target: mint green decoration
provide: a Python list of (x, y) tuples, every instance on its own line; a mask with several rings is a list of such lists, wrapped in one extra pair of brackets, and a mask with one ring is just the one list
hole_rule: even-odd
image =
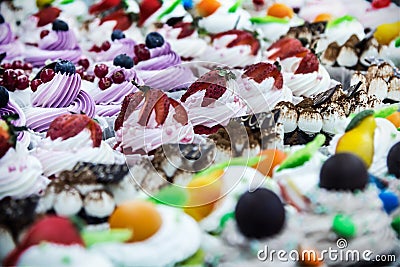
[(112, 242), (124, 242), (128, 241), (131, 237), (133, 232), (129, 229), (109, 229), (111, 230), (99, 231), (89, 231), (85, 230), (81, 232), (81, 236), (86, 246), (89, 247), (95, 244), (101, 243)]
[(62, 5), (69, 4), (74, 2), (74, 0), (63, 0), (59, 3)]
[(149, 199), (157, 204), (164, 204), (173, 206), (177, 206), (181, 207), (185, 206), (188, 200), (188, 194), (186, 189), (178, 186), (176, 185), (171, 185), (161, 189), (161, 190)]
[(287, 157), (278, 168), (277, 171), (278, 172), (284, 169), (294, 168), (297, 167), (301, 166), (306, 162), (310, 160), (311, 158), (325, 142), (326, 141), (326, 137), (322, 134), (318, 134), (314, 139), (314, 140), (308, 143), (305, 147), (300, 149), (296, 151), (292, 154)]
[(398, 236), (400, 236), (400, 215), (396, 217), (392, 220), (392, 221), (391, 225), (393, 229), (394, 229)]
[(254, 17), (250, 18), (250, 22), (251, 22), (254, 24), (260, 24), (277, 23), (285, 24), (289, 23), (289, 20), (287, 19), (274, 17), (272, 16), (267, 16), (263, 17)]
[(376, 111), (375, 112), (374, 117), (377, 118), (385, 118), (394, 113), (398, 111), (399, 107), (399, 105), (398, 104), (394, 104), (387, 107), (385, 107)]
[(375, 115), (375, 113), (373, 110), (367, 109), (369, 110), (364, 110), (355, 115), (347, 126), (345, 130), (345, 132), (347, 132), (353, 129), (359, 125), (365, 118), (371, 116), (371, 115)]
[(345, 16), (338, 18), (329, 22), (328, 21), (327, 28), (331, 28), (332, 27), (337, 26), (342, 23), (345, 22), (351, 22), (356, 20), (355, 18), (349, 15), (345, 15)]
[(196, 253), (189, 258), (184, 261), (178, 264), (180, 265), (177, 266), (203, 266), (204, 261), (205, 257), (206, 256), (204, 251), (201, 249), (199, 249)]
[(342, 214), (338, 214), (334, 217), (333, 221), (332, 230), (339, 236), (345, 238), (351, 238), (355, 236), (356, 234), (356, 227), (352, 219), (348, 216)]
[(400, 47), (400, 37), (396, 39), (395, 42), (395, 47), (398, 48)]
[(172, 4), (163, 11), (157, 18), (159, 20), (165, 16), (169, 14), (179, 5), (180, 5), (182, 0), (175, 0)]
[(229, 13), (235, 13), (239, 7), (241, 7), (243, 0), (237, 0), (228, 10)]

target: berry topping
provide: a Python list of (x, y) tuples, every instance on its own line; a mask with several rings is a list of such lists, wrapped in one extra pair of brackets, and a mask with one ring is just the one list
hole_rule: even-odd
[(31, 81), (31, 90), (34, 92), (36, 92), (38, 87), (43, 83), (41, 79), (35, 79)]
[(61, 12), (61, 10), (55, 7), (50, 6), (42, 9), (37, 13), (32, 16), (34, 16), (38, 18), (37, 27), (41, 27), (53, 22), (60, 14)]
[(11, 69), (7, 69), (4, 71), (3, 78), (3, 82), (6, 88), (11, 91), (15, 91), (16, 79), (18, 75), (17, 72)]
[(172, 27), (175, 28), (181, 28), (181, 32), (179, 34), (177, 38), (180, 39), (184, 38), (191, 35), (195, 32), (195, 29), (192, 23), (186, 22), (178, 22)]
[(164, 43), (165, 42), (163, 36), (160, 34), (156, 32), (152, 32), (148, 34), (147, 34), (146, 38), (145, 43), (148, 48), (152, 48), (161, 47)]
[(33, 65), (30, 63), (27, 62), (23, 64), (22, 69), (24, 70), (31, 71), (33, 69)]
[(266, 78), (273, 77), (275, 80), (274, 85), (277, 89), (281, 89), (283, 86), (283, 76), (277, 66), (278, 65), (267, 63), (262, 62), (248, 66), (245, 70), (245, 71), (244, 75), (249, 77), (258, 83), (262, 83)]
[(273, 192), (264, 188), (259, 188), (252, 192), (246, 192), (239, 199), (235, 209), (235, 218), (239, 229), (242, 234), (247, 237), (260, 239), (276, 235), (283, 229), (286, 217), (283, 204), (277, 195)]
[(17, 77), (16, 84), (16, 88), (22, 90), (23, 90), (29, 87), (29, 81), (28, 76), (24, 75), (21, 75)]
[(78, 65), (82, 66), (86, 71), (88, 69), (90, 64), (88, 59), (86, 58), (82, 58), (78, 61)]
[(362, 160), (354, 154), (348, 153), (340, 153), (334, 155), (327, 160), (323, 165), (320, 172), (320, 182), (319, 186), (326, 189), (331, 190), (349, 190), (353, 191), (358, 190), (363, 190), (366, 186), (368, 184), (369, 178), (366, 166)]
[(281, 60), (291, 57), (304, 57), (309, 51), (307, 48), (303, 47), (302, 43), (298, 39), (292, 38), (284, 38), (279, 40), (270, 46), (267, 50), (267, 51), (271, 51), (274, 49), (278, 49), (273, 54), (268, 57), (271, 60), (276, 60), (278, 57)]
[(138, 26), (142, 26), (144, 22), (162, 6), (162, 1), (160, 0), (142, 0), (140, 4), (140, 8), (139, 17)]
[(55, 65), (54, 70), (57, 74), (59, 72), (62, 74), (66, 73), (67, 75), (71, 74), (75, 74), (76, 70), (75, 66), (74, 65), (71, 61), (65, 60), (59, 60)]
[(51, 69), (44, 69), (40, 74), (40, 78), (43, 83), (46, 83), (52, 80), (55, 75), (55, 72)]
[(94, 69), (94, 73), (96, 77), (101, 78), (105, 77), (108, 73), (108, 66), (102, 63), (103, 64), (97, 64)]
[(2, 108), (6, 107), (9, 101), (9, 95), (8, 91), (4, 86), (0, 86), (0, 108)]
[(319, 62), (317, 57), (314, 53), (310, 52), (308, 52), (304, 58), (301, 61), (296, 71), (295, 70), (295, 74), (305, 74), (315, 72), (317, 72), (319, 68)]
[(40, 38), (42, 39), (50, 33), (50, 31), (48, 30), (42, 30), (40, 33)]
[(110, 49), (111, 45), (109, 41), (104, 41), (101, 46), (101, 49), (104, 51), (108, 51)]
[(125, 81), (125, 76), (123, 72), (124, 71), (118, 70), (120, 71), (115, 71), (111, 77), (111, 78), (113, 82), (114, 83), (119, 84)]
[(253, 55), (257, 54), (260, 47), (260, 43), (259, 42), (250, 32), (239, 30), (233, 29), (235, 30), (231, 30), (217, 34), (212, 37), (213, 40), (218, 39), (224, 36), (229, 35), (236, 35), (237, 37), (227, 45), (227, 48), (229, 48), (242, 45), (248, 45), (251, 47), (251, 51)]
[(141, 91), (136, 93), (132, 93), (127, 95), (124, 99), (121, 108), (121, 110), (115, 122), (115, 123), (114, 127), (116, 131), (122, 127), (123, 123), (123, 121), (131, 115), (131, 114), (143, 100), (144, 99), (144, 95)]
[(387, 157), (387, 161), (388, 173), (393, 175), (398, 178), (400, 178), (400, 143), (398, 143), (394, 145), (390, 150)]
[(84, 73), (84, 68), (82, 66), (78, 66), (77, 68), (76, 66), (76, 73), (82, 77), (83, 77)]
[(12, 68), (15, 69), (23, 69), (23, 65), (24, 65), (22, 61), (21, 60), (17, 60), (13, 62), (12, 63)]
[(57, 19), (53, 21), (52, 26), (52, 30), (57, 31), (68, 31), (69, 29), (68, 24), (62, 20)]
[(53, 140), (60, 138), (64, 140), (75, 136), (85, 129), (89, 129), (91, 132), (91, 138), (93, 142), (93, 147), (99, 147), (101, 143), (102, 137), (102, 131), (100, 127), (96, 122), (86, 115), (82, 114), (66, 114), (58, 117), (52, 122), (49, 129), (47, 133), (47, 137), (49, 137)]
[(112, 32), (111, 39), (113, 41), (125, 38), (125, 33), (124, 35), (123, 31), (119, 30), (115, 30)]
[(97, 46), (98, 45), (93, 45), (89, 50), (89, 52), (93, 52), (98, 53), (102, 51), (101, 47)]
[(377, 8), (377, 9), (386, 7), (390, 5), (391, 1), (389, 0), (373, 0), (372, 3), (372, 7)]
[(134, 45), (135, 59), (138, 61), (136, 62), (144, 61), (150, 59), (150, 52), (147, 48), (145, 44)]
[(95, 78), (95, 75), (85, 74), (83, 77), (83, 79), (89, 81), (90, 82), (94, 82)]
[(3, 24), (5, 21), (3, 16), (2, 15), (1, 13), (0, 16), (0, 24)]
[(104, 77), (100, 79), (98, 84), (100, 89), (103, 90), (105, 90), (109, 88), (112, 84), (112, 80), (108, 77)]
[(127, 55), (125, 54), (120, 54), (114, 58), (113, 63), (115, 66), (119, 66), (128, 69), (132, 68), (134, 65), (133, 59)]

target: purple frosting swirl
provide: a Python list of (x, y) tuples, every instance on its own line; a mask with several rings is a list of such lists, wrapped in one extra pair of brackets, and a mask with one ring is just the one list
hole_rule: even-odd
[(63, 59), (71, 61), (74, 63), (78, 62), (82, 54), (82, 52), (79, 47), (75, 36), (73, 32), (69, 30), (70, 31), (53, 31), (39, 41), (38, 47), (31, 47), (26, 51), (25, 60), (31, 63), (35, 66), (39, 66), (44, 65), (46, 60), (50, 60)]
[(0, 45), (3, 45), (11, 43), (12, 39), (13, 41), (13, 36), (10, 25), (7, 23), (2, 23), (4, 24), (0, 24)]
[[(5, 115), (16, 114), (20, 115), (18, 119), (12, 122), (15, 126), (25, 126), (26, 124), (26, 118), (24, 113), (20, 107), (12, 100), (10, 99), (6, 107), (0, 108), (0, 117), (1, 117)], [(27, 142), (26, 146), (27, 145), (29, 144), (29, 136), (26, 132), (21, 132), (18, 136), (18, 141), (21, 142)]]
[(5, 60), (12, 60), (17, 57), (21, 56), (22, 54), (23, 47), (21, 43), (20, 43), (15, 40), (9, 24), (5, 22), (5, 23), (0, 24), (0, 53), (2, 53), (6, 52), (6, 55)]
[(166, 42), (160, 47), (158, 47), (150, 49), (150, 59), (143, 61), (140, 62), (135, 66), (136, 70), (140, 71), (151, 70), (159, 70), (163, 69), (180, 64), (181, 63), (181, 59), (179, 55), (175, 52), (171, 50), (170, 43)]
[(98, 53), (92, 52), (94, 53), (90, 53), (94, 60), (98, 62), (103, 61), (112, 61), (117, 55), (122, 54), (126, 54), (131, 57), (135, 56), (134, 55), (134, 47), (137, 43), (135, 41), (129, 38), (122, 38), (124, 39), (119, 39), (112, 42), (111, 43), (111, 47), (106, 51), (102, 51)]
[(80, 89), (81, 85), (81, 77), (77, 74), (72, 75), (60, 74), (56, 74), (54, 78), (50, 82), (40, 85), (37, 90), (32, 96), (32, 103), (33, 107), (26, 108), (25, 113), (28, 127), (37, 132), (42, 132), (47, 131), (52, 121), (57, 117), (64, 114), (73, 113), (84, 113), (91, 117), (93, 117), (95, 113), (95, 104), (93, 98), (86, 92)]

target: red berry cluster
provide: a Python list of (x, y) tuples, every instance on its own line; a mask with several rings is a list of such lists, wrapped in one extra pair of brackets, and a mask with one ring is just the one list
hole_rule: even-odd
[(10, 63), (5, 63), (0, 66), (5, 69), (3, 74), (0, 78), (0, 85), (6, 87), (10, 91), (15, 91), (16, 89), (23, 90), (29, 87), (29, 80), (28, 76), (32, 70), (32, 64), (28, 63), (23, 63), (21, 60), (17, 60)]
[(87, 73), (87, 69), (89, 68), (90, 64), (88, 59), (86, 58), (82, 58), (78, 61), (78, 65), (76, 68), (76, 73), (80, 75), (82, 79), (86, 80), (90, 82), (94, 82), (95, 76)]
[(150, 59), (150, 52), (146, 46), (145, 44), (134, 45), (134, 54), (135, 52), (134, 63), (136, 64), (141, 61), (144, 61)]
[(113, 83), (118, 84), (120, 84), (125, 81), (125, 76), (122, 70), (115, 71), (111, 76), (112, 77), (106, 77), (109, 71), (108, 66), (104, 64), (97, 64), (94, 69), (94, 72), (95, 76), (99, 78), (99, 80), (98, 85), (101, 90), (105, 90), (109, 88)]
[(110, 49), (111, 45), (112, 44), (108, 41), (104, 41), (101, 45), (102, 46), (93, 45), (91, 49), (88, 51), (93, 52), (94, 52), (98, 53), (104, 51), (108, 51)]

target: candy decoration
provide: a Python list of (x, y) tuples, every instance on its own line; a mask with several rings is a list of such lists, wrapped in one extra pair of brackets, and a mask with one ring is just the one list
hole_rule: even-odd
[(175, 0), (172, 4), (163, 11), (157, 18), (159, 20), (163, 18), (165, 16), (169, 14), (179, 5), (180, 5), (182, 0)]
[(396, 217), (392, 220), (391, 227), (392, 225), (392, 227), (400, 237), (400, 215)]
[(386, 118), (399, 110), (400, 106), (398, 104), (394, 104), (387, 107), (385, 107), (375, 111), (374, 116), (376, 118)]
[(398, 37), (398, 36), (400, 32), (400, 21), (399, 21), (392, 23), (382, 24), (377, 27), (375, 32), (374, 35), (375, 39), (382, 45), (387, 45), (393, 40)]
[(383, 203), (383, 206), (386, 212), (389, 214), (393, 211), (398, 207), (399, 207), (399, 200), (397, 196), (392, 192), (388, 191), (384, 191), (380, 193), (379, 196)]
[(333, 220), (332, 229), (338, 236), (345, 238), (351, 238), (355, 236), (356, 234), (356, 227), (352, 219), (348, 216), (341, 214), (337, 214), (334, 218)]
[(81, 236), (84, 242), (87, 247), (91, 246), (95, 244), (110, 242), (125, 242), (129, 240), (132, 236), (132, 230), (128, 229), (109, 229), (111, 230), (99, 231), (89, 231), (85, 230), (81, 232)]
[(151, 197), (151, 201), (153, 201), (157, 203), (181, 207), (185, 205), (187, 203), (188, 199), (188, 194), (186, 190), (185, 189), (175, 185), (171, 185), (164, 188), (159, 191), (158, 193)]
[(241, 7), (243, 0), (237, 0), (228, 10), (229, 13), (235, 13), (239, 7)]
[(271, 16), (267, 16), (265, 17), (254, 17), (250, 18), (250, 22), (251, 22), (254, 24), (261, 24), (274, 23), (278, 23), (285, 24), (289, 22), (289, 20), (285, 18), (279, 18)]

